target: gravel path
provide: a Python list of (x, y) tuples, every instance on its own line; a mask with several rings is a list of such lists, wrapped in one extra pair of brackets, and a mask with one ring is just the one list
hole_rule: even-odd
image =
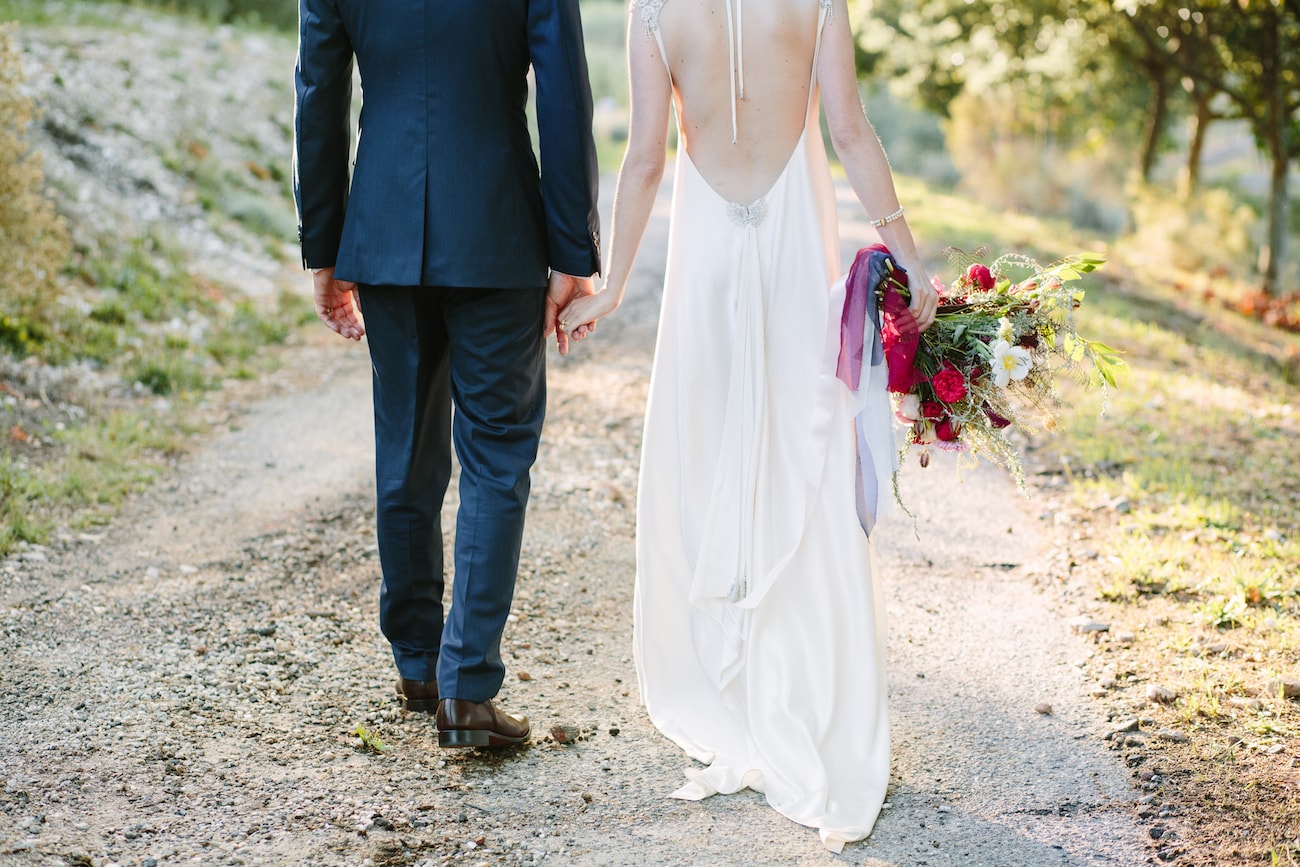
[[(897, 516), (878, 532), (889, 605), (894, 768), (890, 804), (869, 841), (835, 857), (751, 793), (686, 804), (663, 797), (678, 785), (686, 760), (651, 728), (639, 708), (630, 650), (635, 470), (666, 230), (664, 194), (627, 309), (569, 359), (552, 358), (550, 415), (536, 481), (516, 610), (506, 640), (510, 671), (502, 702), (532, 716), (540, 740), (528, 750), (497, 755), (439, 752), (428, 719), (401, 713), (391, 694), (392, 664), (376, 626), (377, 569), (371, 504), (368, 373), (364, 349), (314, 337), (269, 385), (273, 396), (234, 414), (229, 425), (163, 483), (134, 502), (104, 535), (73, 535), (0, 564), (0, 710), (7, 727), (0, 753), (0, 858), (12, 864), (306, 863), (812, 864), (839, 861), (869, 865), (1132, 865), (1146, 861), (1130, 805), (1137, 795), (1098, 738), (1105, 726), (1073, 663), (1089, 653), (1037, 586), (1049, 551), (1044, 524), (997, 472), (968, 471), (957, 486), (951, 460), (908, 471), (904, 482), (921, 540)], [(846, 255), (865, 239), (862, 226), (846, 223)], [(384, 741), (384, 751), (361, 747), (358, 725)]]

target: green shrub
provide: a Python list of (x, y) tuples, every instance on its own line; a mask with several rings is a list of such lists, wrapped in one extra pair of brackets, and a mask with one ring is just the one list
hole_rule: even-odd
[(31, 152), (25, 138), (36, 112), (32, 101), (20, 91), (24, 81), (15, 25), (0, 25), (0, 250), (5, 251), (0, 261), (0, 348), (22, 355), (34, 354), (47, 334), (58, 292), (57, 276), (68, 259), (70, 250), (67, 228), (45, 192), (39, 155)]

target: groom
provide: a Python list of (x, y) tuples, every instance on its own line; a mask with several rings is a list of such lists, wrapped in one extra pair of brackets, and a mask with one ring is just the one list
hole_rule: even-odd
[[(381, 628), (391, 644), (404, 708), (436, 713), (440, 746), (501, 746), (527, 741), (528, 719), (493, 707), (505, 673), (499, 645), (513, 595), (529, 488), (545, 408), (545, 338), (555, 331), (556, 314), (573, 296), (592, 291), (590, 276), (599, 270), (596, 161), (591, 128), (592, 106), (577, 0), (300, 0), (300, 41), (296, 73), (295, 184), (304, 266), (312, 269), (317, 313), (333, 331), (354, 340), (367, 333), (373, 369)], [(453, 442), (461, 468), (454, 551), (453, 599), (444, 623), (441, 506), (451, 475)], [(354, 164), (349, 182), (350, 107), (353, 57), (361, 73), (364, 100)], [(541, 170), (534, 158), (525, 112), (530, 66), (534, 75)], [(559, 350), (567, 351), (567, 335), (557, 331)]]

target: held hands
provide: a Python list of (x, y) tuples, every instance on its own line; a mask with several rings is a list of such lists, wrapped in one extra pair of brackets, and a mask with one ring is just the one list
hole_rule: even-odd
[(570, 307), (575, 298), (580, 299), (592, 295), (594, 287), (591, 277), (579, 278), (552, 270), (549, 280), (545, 304), (543, 336), (549, 338), (553, 332), (556, 338), (557, 348), (561, 355), (567, 355), (570, 337), (570, 332), (567, 321), (560, 312)]
[(334, 267), (322, 268), (313, 274), (315, 308), (319, 318), (332, 330), (347, 339), (358, 340), (366, 333), (356, 302), (357, 283), (334, 280)]
[(610, 314), (620, 305), (622, 293), (617, 292), (606, 285), (598, 292), (575, 299), (561, 312), (559, 320), (560, 328), (567, 331), (574, 341), (581, 340), (594, 331), (598, 320)]

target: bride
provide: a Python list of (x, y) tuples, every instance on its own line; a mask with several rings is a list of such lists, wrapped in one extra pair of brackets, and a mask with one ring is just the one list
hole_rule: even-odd
[[(664, 171), (671, 104), (679, 124), (666, 279), (646, 417), (638, 499), (634, 650), (642, 697), (653, 723), (697, 762), (675, 796), (694, 800), (747, 787), (763, 792), (776, 811), (817, 830), (833, 851), (870, 834), (890, 777), (882, 601), (873, 576), (871, 545), (858, 511), (855, 475), (859, 465), (853, 397), (835, 376), (839, 316), (832, 284), (841, 272), (833, 191), (819, 123), (819, 97), (834, 146), (868, 219), (911, 278), (913, 312), (923, 330), (933, 321), (937, 300), (906, 224), (884, 152), (861, 107), (846, 0), (633, 0), (627, 33), (632, 105), (628, 149), (618, 177), (608, 275), (601, 292), (574, 301), (560, 314), (561, 328), (580, 340), (618, 307)], [(893, 453), (887, 440), (876, 454)]]

